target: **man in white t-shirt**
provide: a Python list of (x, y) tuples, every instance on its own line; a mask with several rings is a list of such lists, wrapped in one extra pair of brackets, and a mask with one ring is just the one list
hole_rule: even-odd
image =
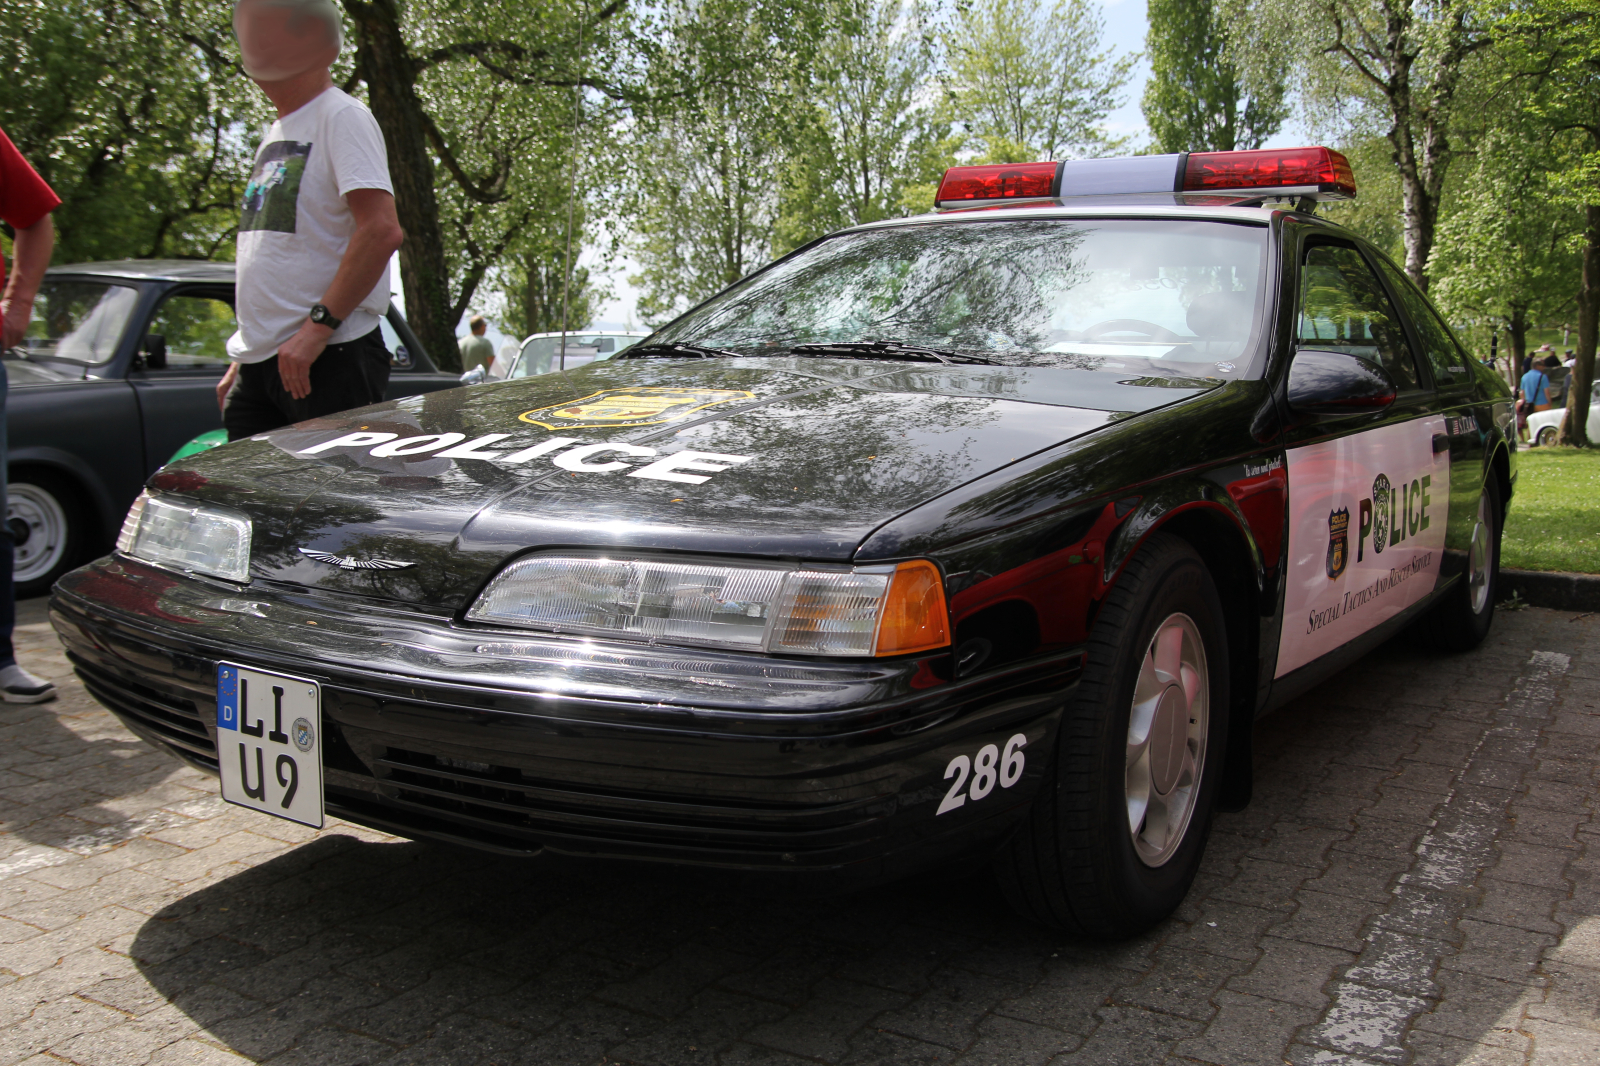
[(238, 238), (236, 311), (240, 330), (227, 343), (232, 364), (217, 390), (230, 441), (314, 417), (383, 401), (391, 362), (377, 325), (391, 297), (390, 260), (404, 238), (396, 214), (383, 137), (374, 117), (362, 104), (333, 86), (329, 70), (343, 48), (340, 20), (331, 0), (239, 0), (232, 12), (244, 68), (276, 108), (278, 117), (263, 136), (245, 192)]

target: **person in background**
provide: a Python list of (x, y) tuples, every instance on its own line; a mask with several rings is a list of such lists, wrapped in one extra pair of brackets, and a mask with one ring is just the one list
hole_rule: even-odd
[(1549, 395), (1550, 381), (1542, 366), (1536, 364), (1530, 367), (1521, 380), (1519, 388), (1518, 421), (1519, 438), (1525, 441), (1529, 438), (1526, 420), (1528, 414), (1544, 411), (1550, 409)]
[(1566, 349), (1565, 357), (1561, 364), (1569, 369), (1574, 366), (1576, 361), (1575, 350), (1571, 349)]
[(1562, 406), (1565, 402), (1567, 386), (1569, 378), (1565, 375), (1556, 373), (1562, 369), (1561, 359), (1553, 352), (1542, 361), (1542, 366), (1550, 383), (1548, 389), (1547, 399), (1551, 406)]
[[(34, 299), (50, 260), (54, 233), (50, 214), (62, 201), (24, 159), (4, 132), (0, 129), (0, 216), (14, 231), (10, 268), (0, 259), (0, 273), (5, 273), (3, 294), (0, 298), (0, 326), (5, 350), (17, 346), (25, 336), (31, 316)], [(52, 699), (56, 694), (54, 684), (29, 673), (17, 663), (12, 638), (15, 620), (13, 572), (13, 544), (8, 531), (0, 535), (0, 698), (9, 703), (37, 703)], [(6, 368), (0, 361), (0, 513), (4, 513), (7, 466), (4, 403), (7, 389)]]
[(238, 440), (311, 418), (383, 401), (392, 361), (378, 327), (391, 299), (390, 259), (402, 242), (382, 133), (368, 108), (333, 85), (330, 70), (343, 48), (341, 17), (332, 0), (239, 0), (232, 12), (243, 68), (274, 106), (278, 117), (264, 133), (245, 192), (237, 242), (237, 331), (227, 345), (232, 364), (217, 389), (229, 440)]
[(462, 372), (468, 372), (478, 366), (483, 366), (486, 372), (495, 359), (495, 352), (492, 342), (486, 337), (487, 323), (483, 316), (475, 315), (469, 321), (469, 334), (459, 340)]

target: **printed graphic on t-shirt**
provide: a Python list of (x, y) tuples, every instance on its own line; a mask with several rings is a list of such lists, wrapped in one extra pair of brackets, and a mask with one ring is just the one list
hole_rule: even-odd
[(291, 233), (296, 232), (297, 205), (301, 181), (313, 144), (293, 141), (275, 141), (262, 146), (244, 195), (240, 231), (263, 230)]

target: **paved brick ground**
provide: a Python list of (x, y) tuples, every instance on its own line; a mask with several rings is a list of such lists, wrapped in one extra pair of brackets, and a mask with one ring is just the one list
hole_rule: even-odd
[(0, 711), (0, 1066), (33, 1063), (534, 1064), (1056, 1063), (1479, 1064), (1600, 1062), (1600, 829), (1594, 821), (1600, 741), (1600, 618), (1537, 610), (1502, 615), (1489, 644), (1474, 656), (1445, 658), (1389, 647), (1258, 727), (1258, 794), (1250, 810), (1220, 819), (1202, 876), (1180, 914), (1140, 941), (1109, 947), (1078, 946), (1013, 919), (984, 879), (931, 878), (858, 897), (819, 901), (752, 898), (646, 870), (529, 866), (391, 838), (340, 824), (318, 834), (221, 804), (213, 782), (136, 742), (74, 684), (36, 607), (23, 633), (26, 663), (63, 684), (58, 704)]

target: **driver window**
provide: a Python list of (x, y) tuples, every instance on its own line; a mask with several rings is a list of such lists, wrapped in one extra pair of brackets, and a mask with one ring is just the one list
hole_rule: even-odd
[(1297, 347), (1337, 351), (1362, 357), (1383, 366), (1401, 391), (1418, 389), (1420, 383), (1415, 363), (1399, 319), (1386, 293), (1362, 256), (1353, 248), (1334, 245), (1315, 245), (1306, 251), (1303, 265)]
[(220, 298), (194, 294), (177, 294), (167, 298), (159, 305), (148, 326), (147, 333), (165, 337), (167, 353), (167, 368), (173, 370), (213, 369), (219, 372), (227, 368), (226, 342), (237, 328), (233, 307)]

